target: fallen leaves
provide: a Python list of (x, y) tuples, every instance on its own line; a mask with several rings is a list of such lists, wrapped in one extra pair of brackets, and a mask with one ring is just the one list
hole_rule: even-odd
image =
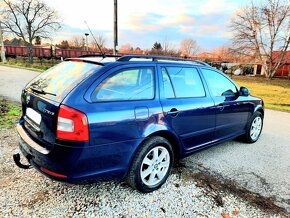
[(221, 212), (221, 216), (224, 218), (231, 218), (229, 214), (225, 212)]

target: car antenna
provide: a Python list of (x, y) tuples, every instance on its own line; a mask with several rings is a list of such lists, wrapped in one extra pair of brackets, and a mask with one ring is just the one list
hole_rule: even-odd
[(104, 52), (103, 52), (96, 39), (94, 36), (94, 35), (91, 30), (89, 26), (86, 21), (84, 21), (87, 27), (93, 38), (95, 42), (98, 47), (98, 48), (100, 51), (103, 58), (105, 58), (106, 57)]

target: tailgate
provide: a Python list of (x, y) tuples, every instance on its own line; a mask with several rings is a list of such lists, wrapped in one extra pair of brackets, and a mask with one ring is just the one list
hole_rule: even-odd
[(24, 91), (22, 95), (22, 107), (23, 111), (24, 127), (27, 132), (43, 146), (51, 149), (51, 146), (54, 144), (56, 136), (56, 130), (58, 110), (60, 103), (47, 99), (43, 98), (36, 94), (28, 91)]
[(24, 127), (27, 132), (44, 147), (51, 148), (55, 142), (56, 137), (57, 119), (60, 104), (71, 91), (80, 83), (95, 72), (96, 70), (101, 68), (101, 66), (96, 64), (87, 63), (80, 61), (64, 61), (36, 77), (29, 83), (23, 91), (21, 99), (22, 100), (22, 104)]

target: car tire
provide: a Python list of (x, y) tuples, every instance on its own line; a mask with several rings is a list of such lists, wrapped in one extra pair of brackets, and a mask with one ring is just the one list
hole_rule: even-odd
[(158, 136), (154, 136), (145, 141), (141, 146), (134, 157), (129, 170), (127, 177), (127, 181), (131, 187), (139, 191), (144, 193), (148, 193), (158, 189), (165, 183), (171, 171), (174, 160), (174, 155), (172, 147), (168, 140), (162, 137)]
[(256, 142), (259, 138), (262, 131), (263, 125), (263, 115), (258, 111), (256, 111), (252, 116), (250, 120), (248, 122), (246, 128), (246, 132), (243, 138), (246, 143), (252, 143)]

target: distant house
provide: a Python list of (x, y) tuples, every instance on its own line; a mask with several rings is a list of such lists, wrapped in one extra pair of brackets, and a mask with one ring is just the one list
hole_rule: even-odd
[[(263, 65), (262, 63), (261, 65), (261, 61), (256, 57), (253, 64), (254, 69), (254, 73), (252, 74), (257, 75), (264, 75), (265, 73), (265, 69)], [(262, 56), (262, 60), (264, 64), (267, 60), (266, 56)]]
[[(281, 60), (281, 64), (277, 70), (274, 76), (275, 77), (290, 77), (290, 51), (287, 51), (282, 61)], [(263, 75), (265, 74), (265, 70), (263, 66), (258, 59), (257, 59), (254, 64), (254, 75)], [(278, 60), (279, 62), (279, 57), (281, 53), (280, 51), (274, 51), (273, 54), (273, 59), (274, 59), (272, 64), (274, 65)], [(263, 61), (265, 61), (264, 64), (266, 61), (266, 57), (262, 57)]]

